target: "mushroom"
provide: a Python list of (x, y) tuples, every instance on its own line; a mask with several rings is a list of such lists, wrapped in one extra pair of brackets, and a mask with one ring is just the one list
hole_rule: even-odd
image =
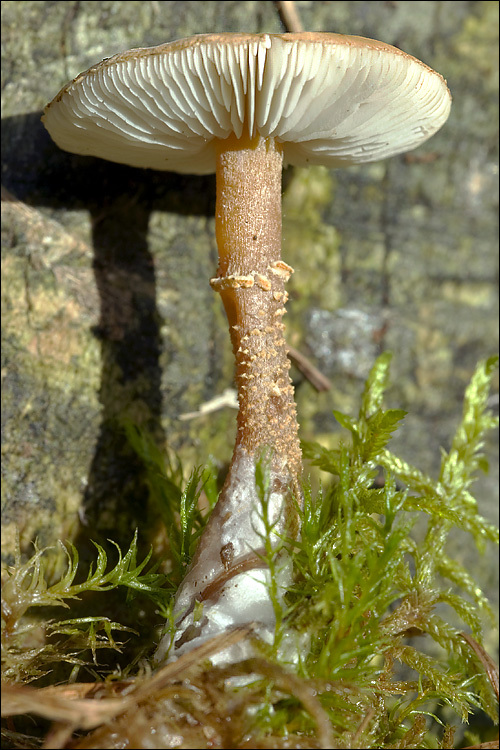
[[(175, 656), (232, 626), (256, 620), (260, 623), (259, 635), (271, 640), (276, 617), (268, 587), (271, 575), (262, 560), (264, 525), (262, 501), (256, 486), (255, 471), (265, 449), (269, 452), (269, 483), (266, 510), (275, 546), (281, 534), (298, 535), (297, 509), (301, 501), (301, 452), (283, 321), (287, 296), (285, 285), (293, 270), (281, 257), (281, 178), (283, 164), (339, 167), (375, 161), (413, 149), (431, 137), (447, 120), (452, 100), (444, 79), (422, 62), (392, 46), (371, 39), (324, 33), (254, 34), (202, 34), (152, 48), (133, 49), (100, 62), (66, 85), (46, 108), (42, 120), (56, 144), (67, 151), (95, 156), (137, 167), (197, 174), (216, 173), (216, 236), (219, 253), (218, 275), (209, 282), (220, 295), (227, 315), (235, 359), (239, 406), (236, 442), (227, 478), (175, 602), (178, 629), (172, 651)], [(171, 645), (165, 636), (156, 654), (161, 662)], [(220, 659), (228, 662), (247, 652), (241, 650), (224, 654)], [(279, 583), (286, 586), (286, 564)], [(194, 605), (203, 602), (202, 616)]]

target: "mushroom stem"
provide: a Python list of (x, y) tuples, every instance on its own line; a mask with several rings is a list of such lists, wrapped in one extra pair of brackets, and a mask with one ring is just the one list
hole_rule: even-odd
[[(285, 284), (293, 270), (281, 260), (281, 194), (282, 150), (273, 138), (232, 137), (220, 143), (217, 159), (216, 235), (219, 252), (218, 276), (211, 280), (212, 287), (221, 294), (227, 316), (235, 358), (239, 405), (236, 442), (227, 478), (216, 506), (204, 531), (189, 570), (179, 590), (176, 601), (181, 636), (175, 643), (176, 650), (199, 636), (213, 635), (228, 626), (257, 619), (272, 633), (275, 615), (266, 585), (270, 581), (261, 557), (263, 538), (262, 506), (255, 483), (255, 468), (265, 449), (270, 449), (269, 474), (268, 520), (274, 524), (274, 532), (296, 535), (299, 523), (293, 500), (300, 502), (301, 492), (299, 479), (302, 465), (295, 406), (282, 319), (286, 300)], [(196, 600), (204, 602), (203, 619), (195, 626), (191, 615)]]
[(237, 139), (233, 137), (219, 144), (217, 167), (216, 235), (219, 252), (219, 266), (217, 278), (211, 281), (213, 288), (220, 292), (228, 320), (235, 359), (239, 406), (235, 455), (241, 448), (253, 456), (261, 453), (263, 446), (271, 447), (273, 455), (272, 465), (277, 473), (284, 472), (281, 481), (298, 492), (298, 479), (301, 469), (301, 454), (293, 390), (289, 376), (289, 360), (282, 319), (287, 298), (285, 284), (293, 270), (281, 260), (281, 199), (282, 149), (273, 139), (258, 137)]

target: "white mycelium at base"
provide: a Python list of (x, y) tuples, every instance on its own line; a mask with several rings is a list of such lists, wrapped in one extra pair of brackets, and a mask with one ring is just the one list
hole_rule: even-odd
[[(177, 630), (172, 638), (169, 633), (163, 637), (155, 655), (155, 661), (162, 664), (170, 648), (168, 658), (174, 659), (211, 638), (241, 624), (255, 623), (254, 635), (272, 644), (276, 622), (276, 617), (269, 589), (271, 581), (269, 567), (254, 553), (263, 554), (265, 541), (264, 507), (255, 484), (255, 460), (241, 448), (223, 489), (227, 502), (223, 505), (224, 517), (217, 513), (221, 503), (213, 511), (214, 516), (199, 542), (203, 545), (203, 572), (197, 571), (196, 556), (179, 590), (176, 599)], [(272, 525), (272, 544), (275, 549), (279, 541), (278, 536), (284, 531), (283, 507), (285, 499), (282, 493), (270, 492), (267, 503), (268, 526)], [(253, 655), (253, 647), (249, 641), (242, 641), (212, 656), (211, 661), (215, 664), (228, 664)], [(289, 560), (282, 555), (277, 562), (277, 604), (282, 605), (284, 593), (291, 580)], [(248, 560), (253, 567), (230, 577), (232, 570), (238, 570), (238, 565)], [(233, 554), (229, 564), (221, 559), (221, 550), (230, 547)], [(202, 612), (192, 606), (195, 600), (202, 601)], [(204, 594), (212, 585), (213, 591), (204, 600)], [(224, 582), (220, 587), (215, 584), (219, 578)]]

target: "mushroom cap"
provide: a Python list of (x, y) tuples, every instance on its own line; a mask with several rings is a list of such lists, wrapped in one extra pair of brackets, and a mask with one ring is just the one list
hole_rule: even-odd
[(103, 60), (67, 84), (46, 108), (42, 120), (53, 139), (60, 148), (80, 155), (91, 155), (132, 166), (199, 174), (215, 172), (217, 140), (245, 134), (273, 137), (282, 143), (285, 163), (300, 165), (322, 164), (332, 168), (375, 161), (415, 148), (432, 136), (447, 120), (452, 99), (444, 78), (423, 63), (394, 47), (375, 40), (338, 34), (305, 32), (284, 34), (204, 34), (154, 47), (134, 49)]

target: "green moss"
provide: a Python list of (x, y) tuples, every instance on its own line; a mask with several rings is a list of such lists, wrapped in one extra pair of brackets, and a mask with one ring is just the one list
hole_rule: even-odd
[[(295, 168), (292, 177), (285, 190), (283, 198), (283, 258), (296, 269), (289, 283), (289, 292), (293, 302), (290, 307), (292, 318), (298, 316), (303, 309), (306, 299), (308, 307), (312, 303), (326, 310), (336, 309), (341, 301), (340, 292), (340, 257), (338, 251), (338, 238), (334, 227), (324, 223), (323, 211), (332, 203), (334, 186), (331, 172), (322, 167), (315, 167), (306, 169)], [(311, 279), (322, 279), (321, 285), (311, 289)]]
[[(483, 628), (495, 626), (492, 608), (472, 577), (449, 553), (448, 542), (457, 528), (467, 533), (482, 552), (498, 540), (498, 530), (480, 516), (471, 490), (478, 473), (485, 470), (484, 437), (499, 424), (487, 409), (490, 383), (496, 368), (496, 357), (480, 362), (465, 394), (463, 414), (447, 453), (442, 451), (440, 473), (435, 480), (389, 451), (388, 444), (396, 429), (404, 429), (405, 412), (382, 405), (389, 375), (390, 354), (380, 356), (368, 377), (357, 416), (334, 413), (347, 437), (326, 447), (315, 442), (304, 445), (305, 456), (331, 478), (316, 492), (306, 486), (300, 540), (283, 538), (279, 551), (271, 544), (271, 524), (266, 525), (265, 556), (271, 571), (270, 593), (278, 614), (274, 645), (256, 644), (258, 657), (223, 668), (213, 668), (203, 660), (227, 644), (227, 638), (248, 636), (248, 628), (208, 643), (201, 656), (196, 650), (152, 676), (139, 672), (131, 689), (134, 703), (79, 743), (77, 747), (167, 746), (175, 735), (177, 746), (329, 747), (448, 748), (461, 741), (464, 726), (479, 709), (496, 722), (494, 668), (483, 646)], [(112, 631), (123, 629), (117, 620), (95, 616), (89, 608), (85, 616), (55, 623), (38, 619), (36, 627), (56, 641), (35, 651), (26, 636), (30, 631), (29, 612), (39, 605), (63, 606), (88, 594), (125, 586), (134, 597), (145, 596), (157, 606), (157, 621), (172, 630), (172, 598), (218, 495), (214, 466), (193, 471), (186, 482), (180, 462), (161, 453), (146, 433), (130, 423), (124, 427), (130, 444), (147, 469), (149, 491), (168, 532), (167, 575), (158, 572), (158, 563), (148, 570), (150, 555), (138, 565), (135, 543), (108, 573), (105, 552), (97, 545), (97, 562), (82, 583), (75, 584), (78, 556), (73, 546), (66, 547), (67, 571), (58, 582), (47, 584), (41, 550), (26, 564), (17, 558), (4, 591), (4, 658), (11, 681), (37, 680), (50, 662), (68, 662), (80, 669), (85, 649), (95, 659), (97, 648), (117, 648)], [(277, 593), (279, 563), (284, 549), (293, 563), (293, 582), (281, 606)], [(265, 458), (255, 472), (265, 521), (268, 488)], [(417, 543), (411, 529), (424, 520), (425, 532)], [(206, 511), (201, 511), (199, 501), (203, 489)], [(382, 467), (384, 484), (375, 481)], [(108, 682), (106, 695), (116, 698)], [(36, 714), (36, 694), (31, 694)]]
[(495, 94), (497, 90), (496, 71), (496, 60), (494, 52), (498, 44), (499, 7), (497, 2), (488, 0), (477, 3), (477, 11), (466, 18), (461, 32), (454, 38), (456, 55), (465, 63), (463, 70), (469, 76), (473, 75), (488, 82), (491, 94)]

